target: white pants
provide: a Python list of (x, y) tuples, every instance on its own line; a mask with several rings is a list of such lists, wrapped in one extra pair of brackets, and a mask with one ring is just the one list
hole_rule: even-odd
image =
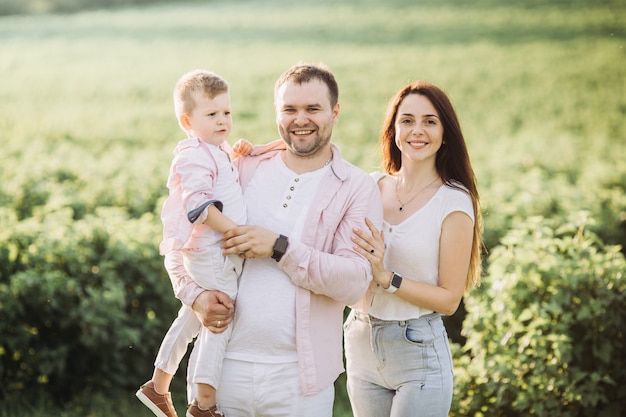
[(162, 342), (154, 364), (155, 368), (159, 369), (171, 375), (175, 374), (183, 357), (187, 353), (188, 346), (199, 333), (202, 326), (200, 321), (193, 310), (184, 305), (180, 309), (177, 317), (173, 322), (165, 336)]
[[(310, 396), (302, 396), (300, 388), (300, 380), (297, 362), (278, 364), (258, 363), (229, 359), (225, 359), (223, 364), (220, 388), (217, 392), (217, 402), (227, 417), (295, 417), (332, 417), (334, 397), (334, 388), (332, 384), (318, 394)], [(193, 364), (197, 355), (195, 347), (190, 359), (190, 371), (199, 368)], [(188, 393), (190, 400), (195, 398), (195, 384), (188, 384)]]
[[(199, 334), (199, 338), (193, 351), (198, 350), (198, 359), (194, 364), (199, 368), (193, 372), (194, 377), (193, 382), (208, 384), (218, 388), (223, 357), (232, 330), (231, 326), (220, 334), (214, 334), (204, 328), (193, 310), (185, 305), (179, 311), (178, 316), (171, 325), (160, 347), (155, 363), (155, 367), (164, 371), (169, 374), (174, 375), (192, 340)], [(234, 299), (237, 291), (237, 280), (241, 273), (243, 260), (238, 257), (223, 257), (221, 247), (213, 246), (201, 249), (185, 250), (183, 254), (185, 269), (197, 284), (208, 290), (219, 290), (227, 294)]]

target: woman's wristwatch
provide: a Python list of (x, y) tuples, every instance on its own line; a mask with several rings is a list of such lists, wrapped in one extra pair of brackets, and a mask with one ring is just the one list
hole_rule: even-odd
[(389, 293), (394, 293), (400, 288), (403, 278), (398, 274), (392, 271), (392, 275), (389, 282), (389, 286), (384, 290)]

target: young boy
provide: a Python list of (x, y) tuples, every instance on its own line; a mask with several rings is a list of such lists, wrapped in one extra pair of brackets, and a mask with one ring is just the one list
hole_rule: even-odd
[[(160, 245), (160, 254), (165, 255), (173, 251), (181, 252), (186, 273), (204, 289), (218, 289), (234, 299), (237, 291), (237, 280), (242, 271), (243, 260), (236, 256), (223, 257), (221, 245), (223, 233), (237, 225), (246, 224), (246, 211), (236, 168), (231, 162), (231, 156), (250, 153), (252, 146), (248, 141), (238, 141), (232, 150), (226, 141), (232, 128), (230, 97), (227, 82), (216, 74), (203, 70), (196, 70), (183, 75), (177, 83), (174, 92), (175, 111), (179, 124), (188, 136), (176, 146), (167, 183), (169, 195), (163, 206), (161, 217), (164, 226), (163, 239)], [(198, 333), (199, 353), (193, 381), (197, 386), (197, 396), (186, 412), (187, 417), (209, 417), (224, 416), (216, 402), (216, 391), (219, 381), (224, 351), (232, 330), (231, 327), (219, 334), (213, 334), (202, 325), (191, 308), (183, 305), (163, 340), (156, 359), (153, 377), (137, 391), (136, 396), (159, 417), (176, 417), (169, 390), (170, 383), (189, 344)]]

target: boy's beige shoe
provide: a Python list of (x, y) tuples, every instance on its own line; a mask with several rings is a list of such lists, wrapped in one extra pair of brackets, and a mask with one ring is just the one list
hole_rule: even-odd
[(207, 410), (203, 410), (199, 408), (196, 400), (189, 406), (185, 417), (225, 417), (223, 413), (219, 408), (217, 404), (209, 409)]
[(157, 417), (178, 417), (173, 405), (170, 393), (160, 394), (155, 390), (153, 381), (150, 381), (140, 387), (140, 389), (135, 393), (139, 400), (151, 410)]

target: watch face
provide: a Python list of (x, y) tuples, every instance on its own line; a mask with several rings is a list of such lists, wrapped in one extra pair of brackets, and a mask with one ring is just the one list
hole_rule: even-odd
[(273, 248), (273, 253), (271, 257), (276, 261), (280, 261), (282, 257), (285, 253), (287, 249), (288, 245), (288, 239), (285, 235), (280, 235), (278, 239), (276, 241)]
[(288, 241), (286, 237), (281, 235), (278, 239), (275, 244), (275, 249), (276, 251), (284, 253), (286, 251), (288, 243)]
[(399, 275), (394, 273), (394, 274), (391, 281), (391, 285), (392, 285), (397, 288), (399, 288), (401, 284), (402, 280), (402, 277)]

